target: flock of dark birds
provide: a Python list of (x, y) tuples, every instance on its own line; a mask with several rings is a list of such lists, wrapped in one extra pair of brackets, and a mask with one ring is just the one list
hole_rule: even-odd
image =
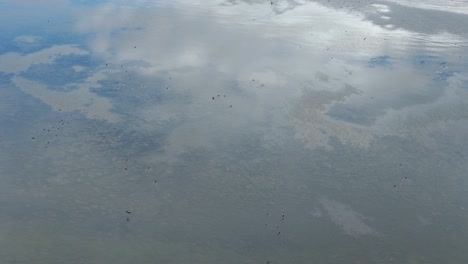
[[(64, 130), (66, 125), (69, 125), (69, 121), (65, 121), (64, 119), (60, 119), (56, 124), (49, 127), (43, 128), (42, 131), (43, 133), (38, 136), (40, 137), (32, 136), (32, 140), (41, 139), (43, 139), (45, 143), (44, 144), (44, 148), (48, 148), (49, 144), (51, 144), (54, 138), (58, 137), (60, 132)], [(57, 109), (60, 111), (61, 113), (61, 109)], [(70, 115), (71, 118), (74, 115)]]

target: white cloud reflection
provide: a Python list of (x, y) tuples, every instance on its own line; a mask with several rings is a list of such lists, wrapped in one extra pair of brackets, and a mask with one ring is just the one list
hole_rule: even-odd
[[(208, 2), (184, 1), (140, 1), (125, 5), (120, 3), (90, 7), (78, 15), (76, 31), (87, 36), (90, 53), (103, 59), (110, 65), (121, 65), (138, 75), (163, 80), (170, 89), (166, 93), (189, 99), (168, 101), (138, 109), (144, 121), (140, 129), (152, 130), (168, 120), (184, 121), (169, 137), (167, 151), (176, 156), (187, 147), (216, 147), (227, 138), (235, 138), (248, 131), (261, 132), (270, 143), (281, 142), (284, 134), (277, 132), (285, 127), (294, 126), (296, 135), (310, 147), (330, 147), (330, 139), (337, 139), (343, 143), (363, 147), (369, 146), (375, 138), (387, 135), (416, 136), (443, 122), (463, 119), (466, 95), (461, 89), (466, 83), (466, 75), (436, 66), (421, 70), (413, 63), (415, 55), (430, 54), (453, 66), (459, 63), (464, 47), (453, 43), (464, 43), (464, 37), (448, 32), (432, 34), (407, 31), (395, 24), (394, 3), (381, 2), (354, 10), (352, 4), (340, 8), (324, 6), (317, 2), (285, 1), (274, 1), (273, 5), (263, 1), (212, 1)], [(13, 80), (22, 90), (42, 99), (55, 108), (85, 111), (90, 118), (100, 118), (115, 122), (120, 119), (112, 110), (112, 101), (92, 93), (91, 88), (101, 87), (99, 82), (125, 69), (110, 67), (99, 69), (91, 79), (76, 85), (82, 88), (72, 93), (49, 91), (42, 85), (18, 76)], [(51, 63), (61, 55), (89, 53), (70, 44), (68, 46), (56, 46), (28, 55), (9, 53), (0, 56), (0, 71), (18, 74), (39, 63)], [(433, 76), (445, 73), (449, 87), (441, 89)], [(70, 101), (69, 107), (56, 105), (54, 97)], [(382, 17), (382, 25), (366, 17)], [(16, 40), (31, 41), (32, 37), (22, 36)], [(72, 66), (77, 72), (85, 69), (80, 66)], [(73, 101), (74, 96), (82, 99)], [(434, 115), (430, 112), (444, 112)]]
[[(275, 1), (273, 8), (269, 3), (252, 1), (199, 3), (178, 1), (165, 5), (157, 1), (149, 2), (161, 4), (156, 8), (139, 8), (108, 5), (96, 8), (76, 25), (80, 33), (94, 34), (89, 49), (115, 64), (138, 62), (135, 69), (139, 74), (158, 76), (165, 79), (171, 76), (171, 92), (191, 95), (189, 106), (157, 106), (144, 110), (149, 123), (156, 120), (148, 114), (168, 116), (164, 111), (179, 111), (188, 120), (193, 120), (197, 125), (188, 123), (175, 131), (170, 144), (179, 145), (176, 149), (182, 149), (186, 146), (208, 146), (213, 144), (213, 130), (223, 135), (237, 133), (244, 128), (265, 130), (263, 121), (270, 116), (269, 131), (277, 136), (273, 129), (293, 124), (299, 137), (311, 147), (329, 147), (329, 140), (334, 137), (345, 143), (367, 147), (376, 135), (406, 135), (405, 122), (395, 122), (395, 116), (408, 116), (441, 103), (452, 105), (434, 91), (434, 80), (415, 68), (407, 59), (414, 54), (433, 54), (443, 56), (448, 53), (437, 53), (439, 45), (446, 52), (448, 39), (460, 38), (452, 35), (412, 33), (401, 29), (389, 31), (352, 13), (328, 8), (315, 3)], [(338, 120), (328, 115), (328, 111), (337, 104), (347, 104), (349, 108), (359, 106), (375, 119), (366, 126), (349, 120)], [(389, 56), (405, 62), (397, 67), (367, 67), (370, 59), (379, 56)], [(367, 9), (369, 13), (376, 12), (391, 16), (391, 9), (388, 5), (380, 4)], [(218, 94), (229, 94), (223, 103), (208, 100)], [(281, 5), (290, 6), (282, 12), (275, 12)], [(405, 102), (407, 96), (417, 98), (412, 102)], [(188, 134), (197, 139), (189, 143)], [(429, 119), (421, 130), (432, 124)], [(195, 125), (211, 129), (194, 129)], [(456, 54), (460, 47), (452, 47)], [(173, 112), (170, 116), (182, 116)], [(232, 104), (233, 109), (225, 109)], [(458, 59), (454, 56), (445, 59)]]

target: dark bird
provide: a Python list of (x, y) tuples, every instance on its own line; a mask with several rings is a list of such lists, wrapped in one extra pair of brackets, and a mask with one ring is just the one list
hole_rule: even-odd
[(131, 214), (131, 211), (126, 210), (125, 212), (128, 214)]

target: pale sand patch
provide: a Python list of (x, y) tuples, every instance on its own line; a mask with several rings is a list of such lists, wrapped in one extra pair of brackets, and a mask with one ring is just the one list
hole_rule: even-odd
[(350, 86), (345, 86), (339, 91), (329, 91), (325, 90), (317, 91), (310, 91), (301, 97), (299, 101), (291, 112), (290, 117), (290, 121), (295, 128), (296, 132), (296, 137), (305, 142), (306, 145), (311, 148), (323, 147), (328, 149), (332, 148), (329, 144), (330, 139), (335, 138), (346, 144), (350, 144), (361, 147), (368, 147), (374, 138), (371, 132), (368, 128), (361, 126), (343, 122), (327, 116), (326, 114), (331, 106), (338, 102), (342, 102), (352, 95), (360, 94), (358, 90)]
[(80, 111), (84, 113), (88, 118), (105, 120), (112, 123), (119, 121), (118, 116), (114, 113), (110, 112), (113, 106), (109, 99), (100, 97), (90, 91), (90, 87), (99, 87), (98, 80), (102, 80), (106, 76), (102, 73), (98, 73), (91, 77), (83, 84), (78, 84), (80, 88), (69, 92), (56, 91), (48, 89), (46, 85), (20, 77), (16, 76), (12, 78), (13, 83), (24, 92), (29, 94), (41, 100), (45, 103), (51, 106), (54, 110), (63, 112)]
[(42, 38), (38, 36), (28, 35), (22, 35), (15, 38), (14, 39), (15, 42), (20, 43), (26, 43), (31, 44), (38, 43), (41, 39)]
[(61, 46), (53, 46), (49, 48), (33, 53), (25, 55), (22, 55), (18, 53), (12, 52), (0, 55), (0, 71), (7, 73), (18, 73), (26, 70), (30, 67), (35, 64), (44, 64), (53, 62), (56, 59), (61, 56), (73, 54), (82, 55), (88, 54), (88, 52), (73, 46), (74, 45), (63, 45)]
[(338, 226), (347, 234), (355, 237), (367, 235), (378, 236), (382, 235), (363, 221), (367, 220), (371, 220), (370, 219), (353, 210), (353, 209), (346, 205), (336, 201), (331, 200), (326, 198), (323, 198), (319, 201), (323, 208), (334, 223)]

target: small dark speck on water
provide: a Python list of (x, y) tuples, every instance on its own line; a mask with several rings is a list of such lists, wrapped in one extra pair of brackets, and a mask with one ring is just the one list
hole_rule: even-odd
[(125, 212), (128, 214), (131, 214), (131, 211), (126, 210)]
[(277, 235), (278, 236), (282, 233), (280, 232), (278, 232)]
[(126, 221), (129, 222), (130, 220), (129, 216), (128, 218), (127, 216)]
[(127, 170), (127, 168), (124, 169)]
[(398, 187), (396, 186), (398, 185), (394, 185), (394, 188)]
[(232, 105), (229, 106), (232, 108)]
[(35, 138), (36, 137), (32, 137), (33, 141)]
[(212, 100), (216, 99), (214, 98), (216, 97), (212, 97)]

